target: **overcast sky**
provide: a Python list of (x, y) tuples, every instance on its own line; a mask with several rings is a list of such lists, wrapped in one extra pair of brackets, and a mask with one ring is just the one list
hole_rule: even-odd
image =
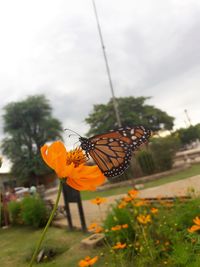
[[(0, 115), (2, 115), (2, 107), (12, 101), (19, 101), (31, 95), (44, 93), (49, 99), (54, 111), (54, 116), (61, 120), (64, 127), (70, 128), (83, 134), (89, 129), (84, 120), (92, 110), (94, 104), (108, 102), (111, 95), (108, 82), (92, 4), (92, 0), (8, 0), (0, 2)], [(193, 124), (200, 122), (199, 110), (200, 94), (200, 0), (169, 0), (165, 1), (155, 0), (96, 0), (97, 7), (112, 76), (116, 96), (153, 96), (148, 103), (160, 108), (176, 118), (175, 127), (185, 126), (185, 119), (184, 109), (187, 109)], [(2, 119), (0, 120), (0, 132), (2, 137)]]

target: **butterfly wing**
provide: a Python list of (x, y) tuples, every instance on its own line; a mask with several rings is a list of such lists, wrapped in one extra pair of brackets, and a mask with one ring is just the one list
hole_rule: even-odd
[(132, 153), (135, 149), (139, 148), (141, 144), (145, 143), (151, 135), (151, 131), (147, 129), (142, 126), (137, 126), (132, 128), (128, 127), (121, 128), (117, 130), (113, 130), (108, 133), (97, 135), (86, 140), (85, 147), (82, 143), (82, 148), (86, 150), (86, 153), (89, 153), (90, 155), (99, 167), (104, 174), (104, 175), (108, 177), (112, 177), (117, 176), (121, 174), (129, 167), (131, 158), (132, 157)]
[(123, 173), (128, 167), (130, 163), (132, 152), (131, 150), (126, 143), (118, 140), (119, 139), (107, 138), (105, 137), (95, 141), (95, 144), (94, 149), (90, 150), (89, 153), (104, 174), (104, 175), (108, 177), (112, 177), (117, 176)]
[(147, 142), (150, 137), (152, 133), (151, 130), (146, 128), (142, 126), (137, 126), (133, 127), (122, 127), (115, 131), (113, 130), (110, 132), (117, 132), (121, 136), (120, 139), (128, 143), (132, 150), (138, 149), (141, 145)]

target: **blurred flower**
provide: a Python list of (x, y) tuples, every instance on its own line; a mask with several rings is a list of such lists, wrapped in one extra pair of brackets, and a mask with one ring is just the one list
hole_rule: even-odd
[(188, 228), (188, 230), (191, 234), (192, 233), (196, 231), (200, 230), (200, 219), (197, 215), (197, 218), (196, 216), (194, 220), (193, 218), (193, 222), (196, 224), (194, 225), (190, 228)]
[(98, 224), (96, 223), (92, 223), (88, 226), (88, 230), (93, 230), (98, 227)]
[(149, 215), (143, 215), (141, 214), (137, 216), (137, 218), (138, 222), (142, 224), (146, 224), (151, 222), (151, 216)]
[(194, 225), (190, 228), (188, 228), (188, 232), (192, 233), (196, 231), (200, 230), (200, 226), (198, 225)]
[(158, 213), (158, 209), (153, 207), (151, 209), (151, 213), (155, 214)]
[(134, 189), (128, 191), (128, 195), (133, 199), (136, 198), (137, 194), (138, 196), (139, 191)]
[(129, 227), (128, 224), (125, 224), (121, 225), (121, 227), (125, 229)]
[(121, 209), (125, 207), (126, 207), (127, 203), (125, 201), (121, 201), (123, 202), (119, 203), (118, 208)]
[(95, 190), (97, 186), (101, 185), (105, 181), (105, 177), (97, 166), (85, 166), (86, 161), (86, 157), (82, 150), (83, 149), (76, 149), (71, 151), (67, 151), (64, 145), (61, 141), (56, 141), (49, 146), (45, 144), (45, 145), (41, 147), (41, 154), (43, 159), (48, 166), (54, 170), (59, 178), (65, 178), (68, 185), (77, 190)]
[(138, 201), (132, 204), (136, 207), (138, 207), (146, 205), (146, 201), (142, 200), (141, 200), (139, 201)]
[(117, 225), (115, 226), (114, 226), (110, 229), (113, 231), (117, 231), (121, 230), (122, 226), (121, 228), (121, 225)]
[(98, 205), (99, 205), (106, 202), (107, 200), (107, 199), (99, 197), (95, 197), (97, 198), (91, 200), (92, 203)]
[(94, 233), (102, 233), (104, 230), (104, 228), (100, 226), (98, 227), (94, 230)]
[(123, 199), (123, 201), (127, 202), (127, 203), (132, 201), (133, 199), (129, 196), (125, 196)]
[(128, 224), (125, 224), (121, 225), (117, 225), (112, 227), (111, 230), (114, 231), (118, 231), (122, 229), (125, 229), (129, 227)]
[(89, 267), (93, 265), (98, 259), (98, 256), (96, 256), (93, 258), (92, 258), (88, 256), (86, 257), (84, 257), (86, 258), (80, 261), (79, 262), (79, 267)]
[(93, 232), (96, 233), (100, 233), (104, 231), (103, 227), (99, 226), (97, 223), (93, 223), (88, 226), (88, 230)]
[(126, 247), (126, 243), (122, 244), (121, 242), (117, 242), (115, 246), (113, 246), (113, 249), (122, 249)]
[(194, 218), (196, 219), (193, 219), (193, 221), (195, 224), (200, 226), (200, 219), (197, 215), (197, 217)]

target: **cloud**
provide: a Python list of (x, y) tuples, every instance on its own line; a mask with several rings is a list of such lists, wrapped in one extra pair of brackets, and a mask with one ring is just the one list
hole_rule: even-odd
[[(79, 0), (71, 1), (57, 0), (31, 1), (19, 0), (16, 5), (15, 0), (10, 0), (1, 3), (0, 14), (0, 24), (5, 25), (0, 31), (2, 41), (0, 45), (0, 68), (1, 108), (11, 101), (19, 101), (29, 95), (44, 93), (50, 100), (54, 114), (62, 122), (63, 126), (71, 128), (84, 135), (88, 128), (84, 120), (92, 110), (93, 104), (108, 102), (111, 95), (92, 5), (91, 0), (83, 1)], [(199, 78), (200, 56), (199, 51), (200, 4), (198, 0), (185, 1), (183, 0), (157, 1), (141, 0), (143, 1), (96, 0), (97, 7), (101, 24), (112, 77), (116, 96), (152, 96), (151, 103), (176, 117), (176, 127), (184, 126), (184, 115), (183, 111), (186, 107), (195, 124), (199, 121), (198, 109), (199, 89)]]

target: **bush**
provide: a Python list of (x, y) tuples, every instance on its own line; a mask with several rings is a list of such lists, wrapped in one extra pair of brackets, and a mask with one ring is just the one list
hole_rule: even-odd
[(180, 139), (182, 144), (184, 145), (189, 144), (192, 142), (198, 140), (196, 139), (200, 139), (200, 124), (196, 124), (195, 126), (191, 126), (187, 128), (181, 128), (179, 129), (174, 133), (178, 135)]
[(157, 171), (164, 171), (172, 168), (173, 164), (173, 161), (175, 154), (180, 146), (180, 141), (178, 137), (172, 136), (166, 136), (168, 137), (160, 138), (152, 138), (151, 142), (150, 147), (156, 167)]
[(155, 166), (153, 158), (152, 153), (146, 150), (142, 150), (144, 151), (139, 151), (139, 152), (136, 157), (138, 161), (144, 175), (149, 175), (155, 172)]
[(11, 223), (14, 225), (22, 224), (23, 222), (22, 223), (21, 212), (21, 204), (20, 202), (12, 201), (10, 203), (9, 201), (8, 207)]
[[(156, 203), (151, 203), (142, 199), (132, 198), (131, 200), (129, 195), (116, 205), (113, 205), (111, 210), (104, 222), (104, 230), (106, 238), (105, 246), (106, 246), (105, 250), (108, 255), (109, 260), (117, 265), (107, 265), (110, 266), (120, 266), (116, 264), (121, 263), (122, 266), (133, 266), (137, 267), (156, 266), (160, 267), (163, 266), (198, 267), (200, 263), (199, 255), (200, 251), (200, 231), (196, 231), (191, 234), (188, 230), (194, 223), (194, 218), (199, 215), (200, 198), (197, 198), (185, 201), (180, 198), (173, 202), (173, 203), (158, 199)], [(121, 245), (125, 245), (125, 247), (116, 249), (115, 247), (117, 242), (121, 242)], [(139, 216), (143, 216), (143, 219), (138, 220)], [(143, 220), (149, 216), (148, 220)], [(123, 227), (124, 224), (128, 227)]]
[(46, 207), (42, 199), (35, 197), (30, 196), (24, 198), (21, 203), (22, 205), (22, 209), (21, 213), (22, 219), (25, 225), (28, 225), (36, 227), (41, 227), (45, 225), (47, 220), (47, 216), (48, 216)]

